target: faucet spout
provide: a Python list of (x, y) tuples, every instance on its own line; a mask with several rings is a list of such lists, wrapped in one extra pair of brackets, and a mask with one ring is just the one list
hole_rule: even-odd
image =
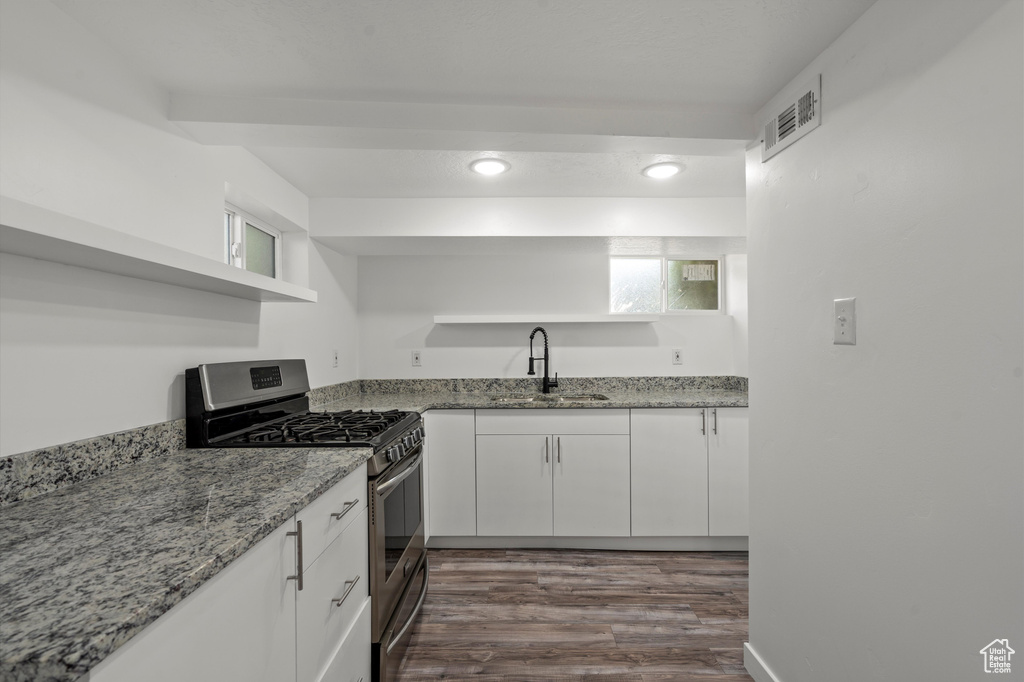
[[(547, 332), (541, 326), (534, 328), (529, 337), (530, 343), (529, 364), (527, 374), (531, 376), (535, 375), (535, 361), (543, 362), (544, 366), (544, 373), (542, 381), (542, 392), (546, 394), (550, 393), (550, 389), (558, 387), (557, 376), (557, 372), (554, 379), (549, 378), (549, 345)], [(543, 356), (539, 358), (533, 355), (533, 342), (534, 338), (539, 331), (544, 337), (544, 347)]]

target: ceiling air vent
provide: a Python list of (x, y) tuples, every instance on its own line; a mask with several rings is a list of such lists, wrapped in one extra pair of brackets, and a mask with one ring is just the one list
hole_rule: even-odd
[(763, 127), (762, 152), (762, 162), (764, 162), (812, 130), (820, 125), (820, 106), (821, 79), (820, 74), (813, 78), (807, 86), (793, 91), (794, 95), (783, 99), (776, 111), (779, 112), (766, 122)]

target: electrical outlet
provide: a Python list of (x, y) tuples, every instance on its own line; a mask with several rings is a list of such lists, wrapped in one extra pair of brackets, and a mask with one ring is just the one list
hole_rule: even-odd
[(339, 351), (334, 349), (333, 354), (333, 358), (332, 367), (337, 368), (339, 365)]
[(421, 366), (421, 351), (417, 350), (413, 350), (411, 354), (411, 362), (412, 366), (417, 367)]
[(833, 344), (838, 345), (856, 345), (856, 317), (855, 298), (834, 299), (833, 334)]
[(672, 365), (682, 365), (682, 353), (681, 349), (674, 349), (672, 352)]

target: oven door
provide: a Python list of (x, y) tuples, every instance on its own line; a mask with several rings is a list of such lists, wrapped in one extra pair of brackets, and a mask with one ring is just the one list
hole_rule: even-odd
[(374, 643), (372, 649), (372, 669), (374, 682), (393, 682), (397, 679), (400, 666), (412, 636), (411, 629), (422, 608), (426, 595), (429, 569), (427, 559), (425, 555), (415, 570), (411, 580), (381, 638), (379, 643)]
[(422, 444), (401, 460), (369, 482), (369, 498), (372, 505), (370, 528), (370, 588), (372, 600), (372, 621), (373, 641), (378, 642), (396, 607), (424, 554), (423, 489)]

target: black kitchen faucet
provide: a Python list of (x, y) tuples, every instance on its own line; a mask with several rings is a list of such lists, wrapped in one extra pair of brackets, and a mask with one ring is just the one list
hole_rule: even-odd
[[(542, 383), (542, 392), (546, 394), (550, 392), (550, 388), (558, 388), (557, 375), (556, 371), (554, 380), (549, 378), (549, 346), (547, 333), (541, 326), (534, 328), (530, 335), (530, 355), (529, 360), (528, 375), (532, 376), (536, 374), (534, 367), (535, 360), (544, 362), (544, 373)], [(533, 355), (533, 341), (534, 337), (539, 331), (544, 337), (544, 350), (543, 357), (537, 359)]]

